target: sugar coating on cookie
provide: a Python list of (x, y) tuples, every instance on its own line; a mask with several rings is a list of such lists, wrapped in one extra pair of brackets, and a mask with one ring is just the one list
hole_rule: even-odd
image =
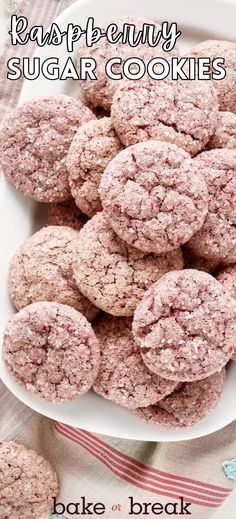
[(216, 278), (231, 295), (232, 297), (236, 299), (236, 264), (232, 265), (231, 265), (224, 269), (219, 272), (216, 276)]
[(131, 316), (149, 286), (160, 278), (165, 272), (183, 268), (182, 251), (179, 249), (164, 255), (157, 256), (153, 254), (142, 252), (128, 245), (118, 237), (109, 225), (109, 221), (103, 212), (96, 215), (88, 221), (80, 232), (74, 246), (74, 253), (73, 268), (75, 280), (82, 293), (95, 305), (106, 312), (116, 316)]
[(214, 274), (217, 270), (221, 264), (218, 260), (213, 260), (195, 255), (193, 251), (189, 249), (185, 244), (183, 247), (182, 245), (182, 250), (184, 261), (184, 268), (189, 269), (194, 269), (206, 272), (210, 274)]
[(155, 403), (174, 390), (176, 386), (175, 382), (166, 380), (150, 372), (143, 362), (139, 349), (134, 340), (132, 333), (132, 319), (124, 317), (115, 317), (108, 315), (103, 315), (95, 322), (94, 329), (97, 338), (100, 344), (101, 352), (101, 362), (98, 375), (94, 383), (93, 388), (97, 393), (108, 399), (113, 401), (118, 404), (131, 408), (144, 407)]
[(75, 204), (74, 202), (65, 202), (63, 203), (56, 203), (50, 204), (48, 211), (48, 224), (51, 225), (64, 226), (69, 227), (76, 230), (80, 230), (83, 226), (86, 221), (86, 217)]
[(42, 301), (25, 307), (12, 317), (8, 323), (3, 340), (3, 357), (9, 371), (15, 380), (27, 390), (44, 399), (54, 402), (61, 402), (73, 400), (90, 389), (98, 373), (100, 358), (99, 345), (91, 325), (81, 313), (69, 306), (50, 302)]
[(236, 43), (230, 41), (212, 40), (208, 40), (200, 43), (188, 52), (188, 56), (192, 56), (197, 58), (202, 57), (207, 57), (213, 59), (220, 57), (225, 58), (224, 67), (226, 70), (226, 75), (224, 79), (218, 80), (213, 80), (213, 84), (217, 91), (221, 110), (224, 111), (230, 111), (236, 113), (236, 91), (235, 87), (236, 75)]
[(208, 188), (209, 197), (208, 204), (208, 213), (204, 223), (200, 230), (194, 235), (188, 243), (188, 247), (197, 255), (204, 257), (221, 261), (225, 263), (232, 263), (236, 262), (236, 167), (236, 150), (230, 149), (216, 149), (204, 152), (194, 159), (196, 164), (205, 180)]
[(6, 518), (21, 519), (42, 519), (46, 513), (49, 514), (53, 509), (53, 498), (57, 497), (59, 488), (57, 474), (49, 462), (42, 456), (34, 451), (14, 442), (4, 442), (0, 444), (0, 515), (2, 519)]
[(211, 149), (220, 148), (231, 148), (236, 149), (236, 113), (226, 112), (219, 112), (217, 124), (215, 132), (208, 143), (207, 148)]
[[(139, 44), (134, 48), (128, 44), (124, 44), (120, 41), (114, 44), (109, 43), (108, 38), (101, 38), (100, 41), (88, 48), (83, 41), (78, 50), (78, 54), (77, 69), (80, 70), (80, 59), (85, 56), (96, 60), (96, 73), (97, 81), (88, 78), (79, 82), (82, 90), (83, 96), (87, 101), (96, 107), (102, 107), (106, 110), (110, 109), (114, 93), (119, 86), (120, 80), (113, 80), (107, 75), (105, 66), (109, 60), (115, 57), (120, 57), (123, 63), (129, 58), (138, 58), (147, 63), (153, 58), (160, 56), (168, 60), (170, 56), (178, 56), (178, 51), (176, 46), (171, 52), (165, 52), (162, 48), (163, 40), (161, 40), (158, 46), (152, 47), (147, 44)], [(115, 19), (118, 30), (122, 32), (124, 23), (130, 23), (135, 25), (137, 31), (142, 30), (144, 24), (154, 24), (156, 32), (161, 30), (161, 26), (154, 21), (147, 18), (126, 18)], [(112, 72), (116, 74), (122, 72), (122, 66), (116, 63), (112, 67)], [(114, 20), (110, 20), (100, 28), (104, 31), (110, 23), (114, 23)], [(132, 68), (134, 72), (139, 70), (134, 64)]]
[(159, 141), (150, 141), (136, 144), (120, 152), (108, 165), (102, 177), (100, 191), (103, 206), (110, 224), (116, 233), (129, 244), (141, 250), (161, 254), (174, 249), (186, 242), (200, 229), (205, 219), (208, 208), (208, 195), (206, 183), (199, 173), (199, 169), (196, 164), (183, 149), (175, 145)]
[(189, 426), (193, 426), (204, 418), (214, 409), (218, 402), (222, 392), (225, 380), (226, 372), (225, 367), (221, 371), (211, 376), (199, 381), (181, 384), (179, 388), (167, 396), (156, 405), (152, 405), (148, 407), (135, 410), (135, 414), (148, 423), (164, 428), (171, 429), (176, 429)]
[(92, 320), (99, 311), (79, 290), (73, 277), (72, 265), (73, 253), (73, 247), (78, 235), (78, 232), (68, 227), (60, 226), (49, 226), (43, 228), (28, 239), (23, 244), (18, 250), (13, 257), (10, 266), (8, 283), (9, 295), (17, 310), (21, 309), (31, 303), (39, 301), (53, 301), (71, 306), (84, 314), (87, 319)]
[(69, 180), (71, 191), (77, 205), (86, 215), (91, 216), (102, 210), (100, 196), (98, 191), (102, 174), (107, 165), (117, 153), (123, 148), (115, 132), (110, 118), (105, 117), (101, 119), (90, 121), (79, 128), (71, 144), (67, 157), (66, 164), (69, 174)]
[(122, 143), (127, 146), (148, 140), (160, 140), (176, 144), (184, 149), (193, 156), (203, 149), (215, 131), (219, 109), (216, 91), (209, 82), (184, 80), (172, 81), (168, 80), (154, 81), (149, 78), (145, 78), (138, 81), (123, 81), (114, 95), (111, 111), (112, 120), (116, 131)]
[(141, 302), (135, 310), (133, 324), (133, 332), (135, 340), (140, 347), (143, 359), (149, 369), (163, 377), (171, 380), (191, 382), (205, 378), (222, 369), (231, 357), (235, 347), (236, 317), (236, 301), (225, 291), (220, 283), (208, 273), (190, 269), (181, 271), (169, 272), (147, 290)]
[(15, 188), (27, 196), (41, 202), (59, 202), (66, 201), (72, 198), (69, 186), (67, 169), (65, 163), (65, 158), (73, 138), (79, 126), (95, 117), (91, 111), (80, 101), (64, 95), (55, 96), (41, 96), (27, 102), (14, 110), (4, 123), (0, 132), (0, 161), (5, 175)]

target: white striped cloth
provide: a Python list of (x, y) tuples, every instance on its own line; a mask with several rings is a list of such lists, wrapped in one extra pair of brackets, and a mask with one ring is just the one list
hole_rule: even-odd
[[(165, 507), (170, 502), (180, 503), (180, 496), (187, 502), (191, 502), (191, 517), (195, 519), (236, 519), (236, 499), (235, 482), (227, 479), (222, 467), (222, 461), (236, 457), (236, 422), (216, 433), (207, 437), (192, 441), (175, 443), (153, 443), (123, 440), (99, 436), (86, 431), (80, 430), (58, 423), (54, 423), (32, 411), (17, 400), (0, 381), (0, 441), (16, 440), (36, 450), (50, 460), (58, 472), (60, 480), (60, 494), (58, 500), (65, 505), (80, 500), (80, 496), (85, 496), (88, 501), (105, 503), (106, 513), (102, 516), (109, 519), (115, 514), (121, 519), (128, 519), (129, 497), (132, 496), (135, 502), (160, 503)], [(6, 80), (6, 64), (8, 59), (13, 56), (31, 55), (34, 49), (34, 44), (12, 48), (8, 43), (0, 60), (0, 115), (2, 120), (15, 106), (22, 86), (22, 80), (15, 82)], [(68, 0), (23, 0), (16, 3), (16, 13), (27, 16), (30, 25), (40, 24), (46, 26), (66, 7), (72, 2)], [(65, 512), (64, 516), (58, 516), (68, 518), (73, 516)], [(15, 10), (15, 6), (11, 4), (11, 10)], [(162, 517), (170, 517), (164, 512)]]

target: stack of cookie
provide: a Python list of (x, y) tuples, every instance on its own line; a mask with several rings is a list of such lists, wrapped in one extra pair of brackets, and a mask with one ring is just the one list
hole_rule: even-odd
[[(2, 168), (9, 181), (26, 196), (49, 205), (48, 225), (29, 238), (13, 256), (9, 270), (9, 295), (18, 312), (8, 323), (3, 343), (3, 354), (7, 368), (19, 384), (40, 397), (58, 403), (74, 399), (92, 388), (101, 396), (128, 408), (142, 419), (161, 427), (171, 428), (191, 426), (206, 416), (217, 404), (224, 385), (227, 362), (235, 358), (236, 306), (236, 100), (235, 88), (236, 68), (236, 44), (229, 42), (204, 42), (190, 52), (191, 56), (224, 56), (227, 77), (220, 81), (153, 81), (147, 78), (136, 81), (113, 81), (106, 76), (104, 66), (112, 51), (103, 39), (85, 52), (97, 60), (98, 81), (81, 81), (82, 95), (77, 99), (66, 96), (43, 96), (25, 103), (12, 113), (1, 129), (0, 144)], [(133, 50), (118, 44), (112, 52), (126, 59)], [(140, 46), (135, 49), (135, 54), (148, 59), (155, 50)], [(81, 47), (79, 59), (85, 50)]]

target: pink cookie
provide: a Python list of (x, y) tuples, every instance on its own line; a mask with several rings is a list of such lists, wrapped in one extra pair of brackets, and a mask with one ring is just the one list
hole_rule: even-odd
[(193, 269), (202, 271), (206, 272), (210, 274), (214, 274), (217, 270), (221, 264), (220, 263), (219, 261), (200, 257), (195, 255), (192, 250), (190, 250), (187, 246), (183, 246), (182, 249), (184, 261), (184, 268), (189, 269)]
[(231, 265), (226, 268), (218, 273), (216, 277), (216, 278), (230, 294), (232, 297), (236, 299), (236, 263), (235, 265)]
[(135, 343), (132, 333), (132, 320), (129, 318), (115, 317), (107, 315), (103, 315), (95, 324), (94, 328), (96, 336), (100, 343), (101, 353), (101, 363), (98, 376), (94, 383), (93, 388), (97, 393), (110, 400), (116, 403), (130, 408), (145, 407), (155, 403), (174, 390), (176, 386), (175, 382), (166, 380), (150, 372), (143, 362), (139, 349)]
[(50, 463), (34, 451), (14, 442), (0, 443), (0, 515), (1, 519), (41, 519), (50, 513), (53, 509), (53, 498), (57, 497), (59, 488), (57, 475)]
[(165, 274), (160, 280), (149, 288), (135, 311), (133, 323), (133, 332), (135, 340), (140, 347), (143, 359), (149, 369), (163, 377), (180, 382), (185, 381), (191, 382), (205, 378), (222, 369), (231, 357), (235, 347), (236, 319), (236, 302), (223, 288), (219, 282), (207, 273), (189, 269)]
[(3, 340), (3, 355), (7, 368), (15, 380), (27, 390), (46, 400), (54, 402), (62, 402), (75, 399), (90, 389), (98, 373), (100, 358), (99, 345), (92, 328), (90, 324), (82, 314), (69, 306), (56, 303), (42, 301), (25, 307), (12, 317), (8, 323)]
[(72, 267), (73, 247), (78, 235), (78, 232), (68, 227), (58, 226), (49, 226), (43, 228), (23, 243), (12, 259), (9, 271), (9, 294), (13, 303), (18, 310), (26, 306), (31, 303), (39, 301), (53, 301), (71, 306), (85, 315), (91, 321), (99, 311), (82, 294), (78, 289), (73, 277)]
[[(236, 299), (236, 265), (231, 265), (223, 270), (217, 274), (216, 278), (231, 295), (232, 297)], [(236, 361), (236, 350), (235, 350), (232, 356), (232, 360)]]
[(76, 205), (86, 214), (90, 217), (102, 210), (100, 196), (98, 190), (102, 174), (104, 170), (110, 161), (123, 148), (115, 132), (110, 119), (106, 117), (98, 120), (92, 120), (80, 127), (77, 132), (70, 147), (67, 158), (66, 165), (69, 172), (69, 181), (72, 194), (75, 199)]
[[(102, 107), (106, 110), (110, 110), (113, 96), (121, 81), (110, 79), (106, 73), (105, 65), (112, 58), (117, 57), (121, 57), (123, 64), (129, 57), (142, 59), (146, 64), (153, 58), (160, 56), (167, 58), (172, 55), (179, 55), (175, 47), (169, 54), (163, 51), (162, 47), (163, 39), (157, 47), (152, 47), (147, 44), (140, 44), (134, 48), (119, 41), (115, 44), (109, 43), (106, 38), (102, 38), (98, 43), (94, 43), (92, 47), (87, 47), (84, 42), (79, 48), (77, 67), (79, 72), (80, 66), (80, 59), (85, 56), (96, 60), (96, 74), (97, 80), (92, 80), (88, 79), (79, 81), (85, 99), (93, 105)], [(142, 29), (144, 23), (154, 24), (156, 32), (160, 30), (161, 26), (152, 20), (145, 18), (126, 18), (128, 17), (108, 21), (102, 28), (104, 32), (110, 23), (116, 23), (119, 31), (122, 31), (124, 23), (130, 23), (135, 25), (137, 31)], [(115, 64), (111, 70), (116, 74), (121, 72), (121, 65)], [(133, 69), (138, 70), (134, 65)]]
[(220, 372), (197, 382), (183, 383), (180, 388), (174, 391), (171, 395), (167, 396), (156, 405), (152, 405), (148, 407), (135, 410), (135, 414), (148, 423), (167, 429), (176, 429), (188, 426), (193, 426), (204, 418), (214, 409), (218, 402), (222, 392), (224, 384), (226, 372), (224, 367)]
[(153, 282), (158, 280), (167, 271), (184, 268), (182, 254), (180, 249), (172, 252), (167, 255), (157, 256), (153, 254), (141, 252), (129, 246), (118, 237), (110, 227), (107, 219), (104, 213), (99, 213), (84, 225), (75, 243), (73, 269), (76, 283), (83, 294), (94, 304), (106, 312), (118, 316), (129, 316), (133, 315), (135, 308), (142, 298), (146, 290)]
[(48, 212), (48, 225), (66, 226), (72, 228), (76, 230), (80, 230), (83, 226), (86, 221), (86, 217), (82, 213), (75, 204), (74, 202), (66, 202), (62, 203), (56, 203), (50, 204)]
[(127, 146), (148, 140), (160, 140), (176, 144), (183, 148), (192, 155), (195, 155), (204, 148), (215, 131), (219, 107), (216, 91), (208, 81), (172, 81), (168, 79), (159, 81), (153, 81), (149, 78), (137, 81), (123, 81), (114, 96), (111, 112), (114, 127), (122, 143)]
[(226, 112), (219, 112), (217, 126), (214, 134), (211, 138), (207, 146), (209, 149), (220, 148), (229, 148), (236, 149), (236, 113)]
[(161, 254), (177, 248), (182, 244), (188, 241), (202, 226), (207, 213), (208, 201), (208, 194), (205, 181), (198, 172), (199, 168), (196, 164), (183, 149), (175, 145), (159, 141), (151, 141), (134, 145), (122, 151), (110, 162), (101, 179), (101, 197), (103, 206), (110, 224), (116, 233), (129, 244), (141, 250)]
[(209, 194), (208, 209), (208, 214), (202, 227), (192, 238), (187, 245), (196, 255), (219, 261), (226, 263), (232, 263), (236, 262), (236, 167), (236, 150), (226, 149), (215, 149), (203, 153), (195, 159), (195, 163), (201, 172), (207, 184)]
[(202, 42), (193, 48), (188, 54), (188, 56), (193, 56), (197, 58), (202, 57), (207, 57), (213, 59), (220, 57), (224, 58), (225, 60), (224, 66), (226, 70), (226, 77), (221, 80), (215, 80), (214, 85), (218, 94), (220, 105), (220, 109), (223, 111), (230, 111), (236, 113), (236, 91), (235, 87), (236, 77), (236, 43), (230, 41), (208, 40)]
[(103, 107), (99, 106), (96, 107), (86, 99), (82, 90), (80, 88), (79, 95), (76, 96), (76, 99), (80, 99), (83, 103), (86, 106), (92, 111), (96, 118), (96, 119), (100, 119), (104, 117), (110, 117), (110, 112), (109, 110), (105, 110)]
[(95, 117), (89, 109), (80, 101), (63, 95), (55, 96), (42, 96), (29, 101), (14, 110), (3, 125), (0, 132), (0, 162), (6, 176), (15, 188), (29, 197), (41, 202), (61, 202), (71, 199), (68, 178), (68, 174), (65, 164), (65, 158), (73, 138), (79, 126)]

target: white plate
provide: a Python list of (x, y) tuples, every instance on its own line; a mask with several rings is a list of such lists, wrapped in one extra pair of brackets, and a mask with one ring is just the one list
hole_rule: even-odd
[[(7, 372), (3, 362), (0, 362), (0, 376), (10, 391), (27, 405), (42, 414), (67, 424), (101, 434), (137, 440), (154, 441), (174, 441), (190, 439), (203, 436), (218, 430), (233, 421), (236, 417), (235, 395), (236, 391), (236, 362), (230, 365), (224, 390), (218, 406), (208, 417), (196, 426), (177, 431), (163, 431), (142, 422), (127, 410), (108, 401), (90, 392), (71, 403), (59, 405), (45, 402), (27, 392), (16, 383)], [(84, 25), (89, 16), (93, 16), (98, 24), (106, 18), (124, 17), (129, 15), (146, 16), (161, 21), (165, 20), (177, 22), (183, 33), (179, 47), (184, 51), (197, 42), (210, 37), (221, 39), (235, 39), (235, 29), (236, 7), (231, 3), (207, 0), (199, 0), (195, 3), (184, 0), (171, 1), (153, 0), (120, 0), (116, 1), (106, 0), (79, 0), (62, 13), (55, 22), (64, 30), (70, 22)], [(33, 203), (18, 193), (5, 180), (1, 183), (0, 198), (1, 273), (1, 302), (0, 312), (1, 318), (0, 331), (2, 335), (8, 319), (14, 311), (7, 294), (7, 273), (9, 261), (18, 246), (32, 233), (43, 225), (45, 211), (43, 205)], [(78, 89), (77, 81), (49, 81), (42, 77), (35, 81), (25, 81), (21, 95), (20, 103), (37, 95), (63, 93), (74, 95)], [(68, 56), (64, 45), (53, 48), (44, 47), (36, 51), (36, 55), (44, 59), (51, 55), (58, 57), (62, 66)]]

